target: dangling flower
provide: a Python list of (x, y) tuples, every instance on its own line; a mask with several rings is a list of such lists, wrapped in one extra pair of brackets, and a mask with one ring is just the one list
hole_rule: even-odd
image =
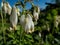
[(10, 16), (11, 12), (11, 8), (12, 9), (8, 2), (2, 2), (1, 5), (2, 9), (4, 13), (8, 13)]
[(20, 18), (20, 23), (24, 28), (25, 24), (25, 15), (22, 15)]
[(20, 10), (17, 6), (17, 10), (18, 14), (17, 12), (18, 16), (20, 16)]
[(7, 7), (5, 2), (3, 3), (2, 1), (2, 9), (4, 13), (7, 13)]
[[(35, 22), (35, 26), (37, 23), (38, 18), (39, 19), (40, 8), (38, 6), (37, 9), (35, 7), (33, 14), (33, 15)], [(36, 12), (36, 10), (37, 10), (37, 11)]]
[(32, 20), (32, 18), (28, 13), (25, 17), (25, 15), (22, 15), (20, 18), (20, 23), (23, 27), (25, 31), (25, 32), (30, 33), (34, 32), (34, 24)]
[(34, 15), (33, 15), (36, 22), (38, 20), (38, 16), (39, 17), (37, 12), (34, 12)]
[(37, 19), (38, 21), (39, 16), (37, 12), (34, 12), (33, 16), (35, 25), (37, 24)]
[(30, 14), (27, 14), (27, 18), (28, 17), (31, 22), (32, 20), (32, 18)]
[(10, 17), (10, 23), (11, 23), (13, 28), (16, 29), (16, 27), (18, 20), (17, 11), (15, 5), (12, 9), (12, 13)]
[(26, 18), (25, 19), (25, 32), (30, 33), (34, 32), (34, 24), (30, 15), (28, 14)]
[(12, 8), (11, 7), (9, 3), (7, 1), (7, 12), (10, 16)]
[(40, 14), (40, 8), (38, 7), (37, 6), (38, 10), (38, 14)]

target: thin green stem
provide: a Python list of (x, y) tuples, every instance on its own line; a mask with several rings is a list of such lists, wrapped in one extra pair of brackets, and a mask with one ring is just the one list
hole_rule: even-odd
[(2, 22), (2, 29), (3, 31), (4, 43), (6, 45), (5, 33), (4, 25), (4, 21), (2, 13), (2, 9), (1, 8), (1, 12)]
[(24, 45), (24, 30), (22, 34), (23, 36), (23, 45)]
[(19, 45), (21, 45), (21, 25), (20, 28), (20, 40)]

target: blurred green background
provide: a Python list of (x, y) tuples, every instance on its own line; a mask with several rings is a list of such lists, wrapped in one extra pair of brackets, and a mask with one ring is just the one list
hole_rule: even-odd
[[(45, 9), (40, 10), (40, 14), (39, 14), (39, 20), (38, 20), (38, 24), (37, 25), (35, 25), (35, 31), (32, 33), (31, 34), (27, 34), (24, 32), (24, 30), (21, 25), (18, 24), (17, 26), (17, 30), (14, 31), (11, 31), (9, 30), (10, 25), (8, 21), (8, 18), (5, 19), (4, 17), (2, 16), (3, 15), (0, 8), (0, 45), (60, 45), (60, 22), (59, 22), (60, 20), (57, 21), (57, 22), (59, 22), (59, 25), (56, 27), (57, 24), (56, 24), (56, 18), (57, 18), (57, 15), (59, 17), (60, 16), (60, 5), (59, 4), (60, 4), (60, 0), (53, 0), (55, 2), (54, 4), (53, 3), (46, 3), (47, 6), (46, 7)], [(23, 4), (21, 4), (23, 8), (24, 6)], [(33, 9), (31, 8), (30, 10)], [(27, 1), (28, 2), (28, 0)], [(17, 3), (19, 3), (17, 2)], [(21, 1), (20, 2), (21, 2)], [(32, 11), (31, 11), (32, 12)], [(20, 13), (21, 13), (21, 12)], [(2, 15), (1, 14), (2, 14)]]

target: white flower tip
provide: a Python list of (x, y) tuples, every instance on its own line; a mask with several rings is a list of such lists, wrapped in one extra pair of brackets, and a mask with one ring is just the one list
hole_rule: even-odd
[(39, 33), (40, 38), (41, 37), (41, 33)]
[(13, 30), (12, 26), (11, 28), (10, 26), (10, 30)]

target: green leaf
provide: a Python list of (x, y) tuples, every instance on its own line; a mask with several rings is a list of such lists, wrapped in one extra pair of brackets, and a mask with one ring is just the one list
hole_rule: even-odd
[(25, 36), (28, 38), (32, 38), (32, 36), (27, 34)]
[(13, 39), (15, 39), (14, 35), (12, 34), (8, 34), (8, 38), (9, 37)]

